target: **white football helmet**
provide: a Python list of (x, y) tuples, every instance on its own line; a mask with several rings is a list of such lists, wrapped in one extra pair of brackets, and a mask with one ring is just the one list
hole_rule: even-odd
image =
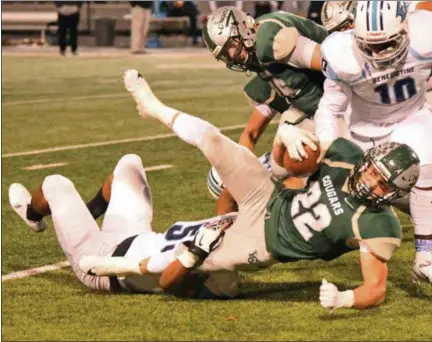
[[(237, 71), (244, 71), (248, 70), (248, 65), (252, 62), (252, 58), (255, 41), (254, 19), (248, 14), (232, 6), (225, 6), (219, 8), (208, 16), (207, 20), (203, 28), (203, 40), (216, 60), (221, 60), (231, 69)], [(235, 53), (230, 56), (228, 50), (234, 46), (236, 48)]]
[[(210, 193), (213, 198), (218, 199), (224, 187), (225, 187), (218, 173), (214, 167), (212, 167), (209, 172), (207, 178), (207, 186)], [(263, 154), (259, 159), (266, 169), (271, 173), (271, 152), (266, 152), (268, 153)]]
[(322, 8), (321, 13), (321, 21), (325, 29), (330, 33), (337, 31), (344, 31), (351, 28), (354, 22), (354, 15), (355, 1), (350, 1), (345, 0), (343, 1), (326, 1)]
[(383, 68), (394, 66), (398, 64), (404, 60), (408, 51), (409, 40), (407, 30), (407, 9), (405, 1), (358, 1), (356, 9), (354, 35), (357, 47), (364, 58), (371, 63), (374, 67)]

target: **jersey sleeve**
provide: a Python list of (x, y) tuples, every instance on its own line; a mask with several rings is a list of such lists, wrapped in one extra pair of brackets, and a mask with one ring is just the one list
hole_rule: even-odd
[(316, 134), (320, 142), (324, 144), (329, 143), (341, 135), (339, 134), (337, 121), (339, 116), (344, 116), (350, 102), (352, 94), (351, 88), (345, 84), (339, 81), (328, 79), (326, 79), (324, 83), (324, 92), (319, 102), (315, 116), (316, 130)]
[(353, 168), (358, 161), (363, 157), (363, 152), (360, 147), (351, 141), (344, 138), (338, 138), (332, 142), (325, 154), (322, 162), (335, 163), (344, 163), (340, 166), (346, 165), (346, 168)]
[[(370, 252), (382, 259), (387, 261), (390, 260), (394, 252), (401, 245), (401, 228), (400, 223), (396, 216), (391, 211), (391, 209), (386, 209), (382, 212), (367, 212), (365, 217), (360, 216), (358, 223), (358, 233), (361, 241), (367, 248)], [(356, 223), (353, 221), (353, 229), (356, 230)]]
[(265, 81), (258, 76), (255, 76), (252, 80), (247, 83), (244, 88), (244, 92), (246, 96), (254, 107), (258, 110), (265, 116), (273, 118), (278, 112), (281, 113), (288, 109), (290, 105), (284, 98), (278, 95), (274, 89)]
[(256, 52), (258, 60), (263, 64), (273, 63), (280, 60), (286, 59), (291, 54), (295, 47), (299, 34), (296, 28), (292, 26), (285, 26), (280, 20), (273, 18), (261, 20), (256, 36)]

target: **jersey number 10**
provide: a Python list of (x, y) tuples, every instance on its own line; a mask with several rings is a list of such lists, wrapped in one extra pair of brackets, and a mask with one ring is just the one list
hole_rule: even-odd
[[(403, 79), (397, 80), (394, 84), (392, 88), (394, 93), (394, 97), (396, 101), (396, 103), (400, 103), (409, 99), (413, 97), (417, 92), (414, 78), (408, 77)], [(393, 104), (391, 98), (390, 89), (389, 84), (385, 83), (374, 88), (374, 91), (379, 94), (381, 103), (388, 105)]]

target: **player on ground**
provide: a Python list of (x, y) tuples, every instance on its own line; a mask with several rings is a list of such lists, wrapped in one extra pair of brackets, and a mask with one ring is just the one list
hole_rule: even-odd
[[(189, 242), (207, 230), (217, 231), (217, 235), (207, 245), (207, 252), (215, 247), (220, 239), (221, 230), (230, 226), (235, 219), (236, 213), (199, 221), (187, 222), (183, 221), (174, 223), (164, 234), (152, 232), (151, 223), (153, 214), (151, 192), (141, 160), (137, 155), (128, 154), (122, 157), (115, 168), (113, 173), (104, 184), (101, 190), (107, 207), (101, 230), (93, 217), (95, 213), (90, 213), (71, 181), (60, 175), (47, 176), (42, 185), (31, 195), (23, 185), (15, 183), (9, 187), (9, 198), (11, 206), (33, 231), (42, 232), (46, 226), (43, 217), (51, 214), (58, 240), (78, 279), (89, 288), (102, 291), (140, 293), (162, 293), (159, 283), (160, 274), (176, 257), (180, 243)], [(223, 297), (233, 298), (238, 292), (238, 279), (235, 271), (189, 274), (181, 285), (171, 289), (171, 293), (181, 296), (200, 298)], [(79, 265), (80, 260), (89, 255), (94, 257), (113, 256), (116, 263), (111, 263), (107, 266), (118, 269), (124, 265), (121, 256), (136, 263), (128, 263), (133, 266), (122, 270), (130, 275), (108, 276), (100, 277), (87, 274), (90, 267), (84, 271), (85, 264)], [(97, 215), (103, 215), (105, 210), (100, 208)]]
[[(221, 134), (217, 128), (205, 121), (164, 105), (155, 96), (142, 76), (135, 70), (127, 70), (124, 76), (125, 86), (137, 102), (140, 115), (156, 118), (170, 128), (184, 141), (199, 148), (218, 172), (239, 206), (237, 220), (226, 233), (220, 246), (209, 255), (197, 269), (202, 271), (223, 270), (250, 270), (264, 268), (276, 262), (285, 262), (303, 259), (318, 259), (331, 260), (358, 247), (359, 242), (362, 247), (361, 260), (364, 284), (353, 291), (339, 292), (334, 285), (326, 283), (321, 287), (321, 304), (326, 307), (346, 307), (363, 308), (380, 304), (384, 300), (387, 275), (386, 262), (400, 243), (400, 225), (397, 217), (386, 205), (407, 193), (418, 179), (418, 158), (407, 145), (388, 144), (372, 149), (364, 158), (361, 149), (344, 139), (338, 139), (331, 144), (319, 169), (309, 179), (304, 190), (290, 190), (274, 184), (265, 168), (251, 152)], [(195, 267), (202, 260), (190, 250), (181, 255), (185, 268)], [(293, 136), (285, 134), (284, 126), (278, 129), (275, 145), (288, 145)]]
[[(419, 155), (421, 168), (420, 177), (409, 198), (409, 207), (415, 231), (416, 249), (416, 257), (414, 263), (414, 280), (422, 279), (431, 281), (428, 273), (432, 265), (432, 150), (430, 146), (430, 133), (432, 129), (432, 115), (425, 98), (425, 86), (431, 72), (432, 62), (432, 41), (424, 32), (432, 32), (432, 13), (425, 11), (416, 11), (407, 16), (407, 9), (404, 1), (360, 1), (357, 6), (354, 30), (341, 33), (334, 33), (325, 40), (321, 47), (323, 70), (327, 78), (324, 85), (325, 92), (315, 117), (319, 141), (324, 145), (329, 144), (340, 135), (338, 131), (335, 118), (343, 114), (350, 103), (352, 110), (349, 126), (350, 138), (365, 149), (387, 141), (393, 141), (409, 145)], [(340, 49), (345, 54), (339, 54)]]

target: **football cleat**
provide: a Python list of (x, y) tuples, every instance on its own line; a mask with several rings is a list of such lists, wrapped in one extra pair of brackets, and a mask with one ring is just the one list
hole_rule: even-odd
[(46, 223), (44, 219), (37, 221), (38, 222), (27, 219), (27, 208), (31, 201), (31, 195), (27, 189), (21, 184), (17, 183), (12, 183), (9, 188), (9, 200), (10, 204), (13, 209), (29, 227), (32, 231), (37, 232), (42, 232), (46, 227)]
[(157, 98), (153, 93), (146, 81), (138, 71), (134, 69), (129, 69), (124, 72), (123, 79), (126, 90), (131, 94), (137, 104), (137, 108), (141, 116), (144, 117), (150, 116), (158, 119), (158, 113), (164, 106)]
[(413, 282), (419, 284), (421, 280), (422, 281), (426, 281), (427, 282), (432, 283), (432, 261), (430, 260), (415, 260), (414, 263), (413, 267), (412, 278)]

